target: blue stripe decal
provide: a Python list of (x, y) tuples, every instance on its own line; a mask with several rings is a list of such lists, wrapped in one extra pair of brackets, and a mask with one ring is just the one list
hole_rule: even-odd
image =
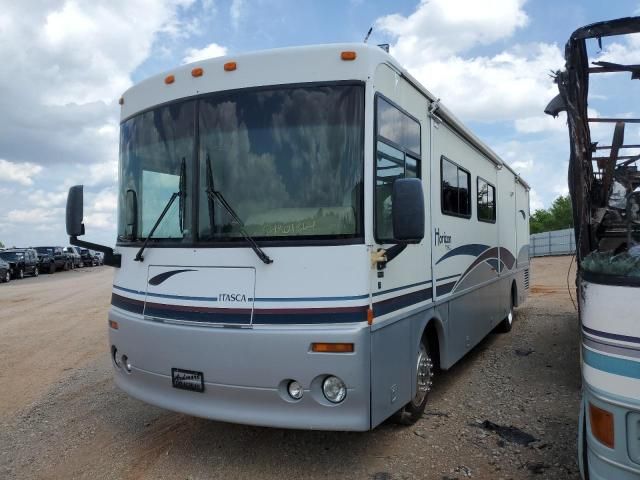
[(218, 297), (201, 297), (183, 296), (164, 294), (160, 294), (148, 292), (143, 292), (125, 288), (113, 284), (113, 288), (115, 289), (144, 296), (145, 295), (152, 297), (164, 298), (173, 299), (179, 299), (195, 301), (203, 301), (214, 302), (218, 301)]
[(629, 336), (600, 331), (598, 330), (592, 329), (584, 325), (582, 325), (583, 330), (587, 333), (605, 338), (623, 341), (633, 343), (640, 343), (640, 338)]
[(438, 282), (454, 278), (460, 276), (460, 274), (454, 274), (456, 275), (445, 276), (447, 277), (438, 278), (436, 281)]
[(455, 280), (454, 282), (446, 283), (447, 284), (438, 285), (436, 288), (436, 296), (441, 296), (451, 292), (456, 284)]
[(444, 255), (436, 262), (436, 265), (448, 258), (459, 255), (467, 255), (476, 257), (486, 250), (490, 248), (488, 245), (478, 244), (467, 244), (455, 248)]
[(373, 297), (383, 295), (389, 293), (411, 288), (418, 286), (425, 285), (432, 283), (431, 279), (426, 281), (394, 288), (378, 292), (373, 292)]
[[(343, 296), (313, 297), (258, 297), (254, 299), (248, 299), (257, 302), (300, 302), (305, 301), (310, 302), (362, 300), (370, 298), (368, 294), (361, 294), (363, 295)], [(218, 297), (199, 297), (183, 296), (164, 294), (160, 294), (135, 290), (122, 287), (114, 284), (113, 287), (114, 289), (143, 296), (174, 299), (182, 299), (196, 301), (217, 301)], [(432, 283), (431, 280), (430, 280), (402, 286), (378, 292), (374, 292), (372, 296), (378, 296)], [(455, 277), (460, 274), (446, 277), (441, 280)]]
[(583, 358), (585, 363), (594, 368), (609, 373), (636, 379), (640, 379), (640, 362), (600, 354), (583, 347)]
[(368, 294), (363, 295), (347, 296), (325, 297), (262, 297), (253, 299), (257, 302), (286, 302), (309, 301), (330, 301), (353, 300), (357, 300), (370, 298)]

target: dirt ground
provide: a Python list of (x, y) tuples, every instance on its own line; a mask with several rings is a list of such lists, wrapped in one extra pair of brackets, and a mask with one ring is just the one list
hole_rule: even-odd
[(414, 427), (402, 427), (386, 423), (367, 433), (295, 431), (244, 426), (198, 419), (153, 407), (128, 397), (113, 385), (107, 341), (107, 315), (113, 271), (108, 267), (84, 269), (0, 284), (0, 478), (185, 479), (226, 478), (348, 478), (386, 480), (421, 478), (443, 480), (470, 478), (487, 479), (578, 479), (575, 444), (580, 383), (578, 319), (566, 287), (570, 257), (535, 258), (532, 266), (531, 293), (526, 304), (519, 308), (511, 334), (492, 334), (449, 371), (437, 374), (426, 414)]

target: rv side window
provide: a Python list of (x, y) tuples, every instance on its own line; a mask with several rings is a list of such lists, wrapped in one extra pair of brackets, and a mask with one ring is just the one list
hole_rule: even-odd
[(470, 173), (442, 156), (441, 161), (441, 204), (443, 213), (449, 215), (458, 216), (466, 218), (470, 218), (471, 214), (471, 197), (470, 193), (471, 189), (470, 177)]
[(477, 181), (477, 210), (478, 220), (486, 222), (495, 223), (496, 219), (495, 187), (478, 176)]
[(394, 181), (399, 178), (420, 178), (420, 126), (419, 122), (393, 105), (381, 96), (377, 96), (376, 107), (377, 140), (375, 202), (375, 235), (377, 240), (381, 242), (392, 242), (394, 237), (391, 214), (391, 199)]

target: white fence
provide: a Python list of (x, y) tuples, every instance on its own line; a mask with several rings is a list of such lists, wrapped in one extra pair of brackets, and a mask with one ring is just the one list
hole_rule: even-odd
[(530, 238), (529, 252), (531, 257), (541, 256), (574, 254), (576, 249), (574, 231), (571, 227), (568, 229), (532, 234)]

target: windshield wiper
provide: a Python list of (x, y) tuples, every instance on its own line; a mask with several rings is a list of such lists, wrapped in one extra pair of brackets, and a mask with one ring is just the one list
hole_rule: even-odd
[(248, 233), (244, 227), (244, 224), (226, 200), (221, 192), (214, 190), (213, 178), (210, 159), (209, 155), (207, 153), (207, 187), (206, 192), (210, 201), (209, 209), (212, 233), (214, 228), (213, 217), (213, 207), (216, 199), (220, 203), (238, 225), (240, 232), (256, 254), (265, 264), (270, 264), (274, 262), (260, 247), (256, 242)]
[(145, 239), (141, 247), (133, 260), (142, 262), (144, 258), (142, 254), (146, 247), (150, 239), (172, 205), (176, 198), (179, 198), (179, 224), (180, 232), (184, 233), (184, 217), (183, 213), (184, 203), (184, 199), (186, 195), (186, 165), (185, 158), (182, 158), (180, 168), (179, 187), (179, 191), (172, 193), (171, 197), (146, 238)]

